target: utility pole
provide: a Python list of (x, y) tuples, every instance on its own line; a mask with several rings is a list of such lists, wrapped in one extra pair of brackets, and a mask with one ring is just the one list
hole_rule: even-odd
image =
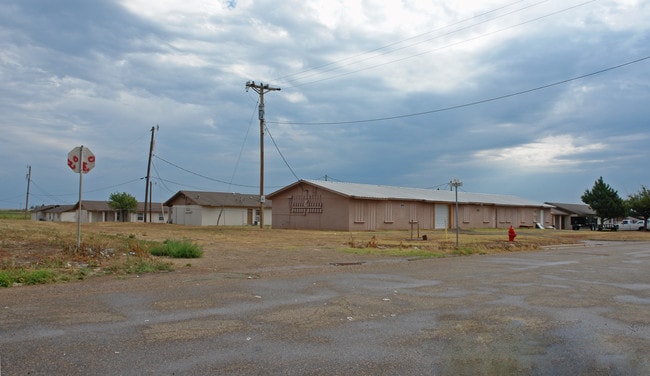
[(251, 88), (260, 95), (259, 108), (260, 132), (260, 210), (259, 223), (261, 228), (263, 228), (264, 222), (264, 205), (265, 201), (264, 190), (264, 93), (272, 91), (280, 91), (282, 88), (275, 88), (263, 83), (257, 84), (253, 81), (248, 81), (246, 84), (246, 91)]
[(458, 250), (459, 244), (459, 230), (458, 225), (459, 227), (458, 212), (458, 187), (462, 186), (462, 181), (458, 179), (454, 178), (450, 183), (450, 188), (453, 187), (455, 188), (455, 216), (456, 238), (456, 247)]
[(27, 187), (26, 200), (24, 217), (25, 219), (27, 218), (29, 198), (30, 191), (31, 173), (31, 165), (28, 166), (27, 183)]
[(147, 223), (147, 213), (148, 203), (150, 200), (149, 194), (150, 190), (150, 171), (151, 167), (153, 150), (154, 146), (154, 135), (155, 131), (158, 126), (151, 128), (151, 137), (149, 154), (148, 161), (148, 165), (146, 179), (145, 201), (144, 204), (144, 222)]

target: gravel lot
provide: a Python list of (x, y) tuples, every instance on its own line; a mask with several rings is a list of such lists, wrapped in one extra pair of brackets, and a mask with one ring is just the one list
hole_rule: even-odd
[(415, 260), (338, 253), (324, 247), (297, 248), (292, 262), (273, 262), (275, 251), (258, 250), (267, 257), (237, 263), (246, 253), (232, 254), (227, 269), (206, 261), (188, 268), (181, 262), (173, 273), (123, 277), (106, 276), (70, 283), (0, 289), (0, 370), (3, 375), (87, 375), (91, 374), (152, 375), (216, 374), (429, 375), (498, 375), (521, 374), (550, 375), (650, 375), (650, 242), (598, 242), (572, 247), (565, 246), (538, 251)]

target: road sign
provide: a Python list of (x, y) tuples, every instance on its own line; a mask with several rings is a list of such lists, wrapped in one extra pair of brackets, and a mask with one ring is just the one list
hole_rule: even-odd
[(76, 173), (87, 173), (94, 168), (95, 164), (95, 157), (91, 150), (88, 148), (82, 146), (76, 147), (68, 153), (68, 157), (67, 162), (68, 166)]

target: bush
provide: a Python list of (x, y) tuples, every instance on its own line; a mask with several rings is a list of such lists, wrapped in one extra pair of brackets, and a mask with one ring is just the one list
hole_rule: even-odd
[(170, 239), (164, 241), (162, 245), (156, 246), (150, 249), (150, 253), (155, 256), (166, 256), (174, 258), (198, 258), (202, 257), (203, 251), (201, 247), (189, 241), (182, 241)]

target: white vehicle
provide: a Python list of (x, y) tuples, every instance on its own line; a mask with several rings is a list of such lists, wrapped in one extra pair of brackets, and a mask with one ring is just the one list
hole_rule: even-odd
[[(618, 223), (618, 230), (621, 231), (632, 231), (643, 230), (644, 228), (644, 222), (643, 220), (631, 219), (626, 219)], [(650, 229), (650, 226), (648, 226), (648, 229)]]

